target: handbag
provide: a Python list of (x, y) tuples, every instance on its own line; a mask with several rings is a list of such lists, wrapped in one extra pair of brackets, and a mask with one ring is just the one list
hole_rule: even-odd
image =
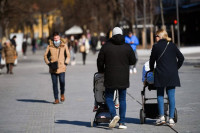
[(16, 58), (14, 62), (15, 67), (18, 63), (18, 59)]
[(85, 52), (85, 46), (84, 45), (80, 45), (79, 51), (82, 53)]
[[(58, 68), (58, 61), (56, 61), (49, 64), (49, 65), (52, 70), (57, 70)], [(60, 52), (60, 48), (59, 50), (58, 59), (59, 59)]]
[(0, 64), (3, 65), (5, 65), (6, 64), (5, 59), (1, 59), (1, 60)]
[(50, 62), (50, 67), (53, 71), (54, 70), (58, 69), (58, 61), (55, 62), (51, 63)]

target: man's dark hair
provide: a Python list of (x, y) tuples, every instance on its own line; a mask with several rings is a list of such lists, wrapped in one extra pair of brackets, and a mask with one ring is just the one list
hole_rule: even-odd
[(53, 36), (60, 36), (59, 32), (53, 32)]
[(14, 39), (16, 38), (16, 35), (15, 35), (11, 38)]
[(129, 34), (133, 34), (133, 32), (131, 30), (127, 33)]

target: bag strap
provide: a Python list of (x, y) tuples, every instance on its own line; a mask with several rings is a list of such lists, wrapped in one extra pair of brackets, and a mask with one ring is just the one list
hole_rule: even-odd
[(158, 60), (162, 57), (166, 50), (169, 44), (169, 42), (168, 42), (163, 52), (160, 56), (157, 61), (160, 61)]

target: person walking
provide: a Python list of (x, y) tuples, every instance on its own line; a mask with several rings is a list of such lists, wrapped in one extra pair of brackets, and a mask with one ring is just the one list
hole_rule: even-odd
[(70, 54), (68, 48), (68, 47), (64, 41), (64, 39), (61, 39), (61, 38), (58, 32), (54, 32), (53, 35), (53, 40), (50, 40), (46, 50), (44, 56), (45, 63), (49, 66), (49, 73), (50, 71), (53, 86), (53, 90), (54, 96), (55, 99), (54, 104), (58, 104), (59, 103), (58, 88), (58, 81), (57, 83), (58, 77), (60, 82), (60, 86), (61, 96), (60, 101), (63, 102), (65, 101), (65, 95), (64, 97), (65, 87), (65, 77), (66, 67), (68, 64), (70, 60)]
[(6, 43), (6, 46), (3, 48), (2, 53), (2, 59), (5, 59), (6, 63), (7, 70), (7, 74), (13, 74), (13, 68), (15, 60), (17, 55), (15, 46), (11, 44), (10, 40), (8, 40), (4, 43)]
[[(126, 35), (125, 38), (125, 42), (129, 44), (132, 48), (135, 54), (136, 59), (136, 63), (137, 63), (138, 59), (137, 50), (137, 45), (139, 45), (139, 41), (137, 37), (133, 35), (133, 34), (130, 30), (127, 37)], [(137, 73), (136, 64), (133, 66), (130, 66), (130, 74), (134, 73), (132, 72)]]
[(2, 45), (2, 41), (0, 37), (0, 75), (3, 67), (3, 65), (1, 64), (2, 52), (3, 46)]
[[(3, 48), (2, 45), (1, 37), (0, 39), (0, 63), (1, 63), (1, 52)], [(0, 64), (0, 65), (1, 65), (1, 64)]]
[(93, 54), (96, 54), (96, 49), (98, 41), (97, 33), (95, 32), (91, 38), (91, 45), (92, 49), (91, 47)]
[(37, 48), (36, 47), (37, 43), (36, 45), (36, 40), (37, 39), (33, 38), (31, 43), (32, 47), (32, 53), (35, 54)]
[(82, 54), (83, 65), (87, 64), (86, 63), (86, 57), (89, 52), (90, 47), (89, 42), (85, 35), (82, 35), (81, 39), (79, 41), (79, 46), (80, 50), (79, 50)]
[(26, 55), (27, 47), (27, 39), (25, 38), (23, 39), (22, 48), (24, 59), (26, 59)]
[[(156, 32), (156, 41), (157, 43), (153, 45), (153, 46), (150, 57), (150, 61), (149, 66), (150, 64), (150, 70), (155, 72), (154, 73), (155, 78), (154, 81), (154, 85), (157, 89), (157, 95), (158, 107), (160, 118), (156, 121), (156, 125), (161, 125), (166, 123), (164, 115), (164, 90), (166, 87), (166, 92), (168, 96), (169, 104), (169, 120), (168, 122), (170, 126), (174, 126), (175, 124), (174, 119), (173, 121), (175, 109), (175, 87), (180, 87), (180, 81), (178, 73), (178, 69), (182, 66), (184, 60), (184, 56), (176, 46), (175, 44), (171, 42), (171, 38), (169, 38), (167, 33), (165, 30), (161, 29)], [(156, 61), (156, 68), (154, 68), (154, 65)]]
[(75, 37), (72, 35), (70, 38), (70, 40), (68, 44), (68, 47), (70, 52), (71, 58), (71, 62), (70, 63), (71, 65), (75, 65), (76, 63), (76, 51), (77, 47), (76, 49), (77, 46), (75, 41)]
[[(97, 60), (97, 64), (98, 72), (100, 73), (104, 73), (104, 85), (106, 89), (105, 91), (105, 95), (106, 103), (109, 109), (112, 119), (110, 123), (109, 124), (109, 128), (114, 128), (119, 120), (119, 128), (122, 129), (128, 128), (125, 124), (126, 104), (126, 93), (127, 89), (129, 86), (129, 65), (134, 65), (136, 61), (134, 53), (130, 45), (126, 44), (125, 45), (125, 40), (123, 36), (122, 30), (118, 27), (115, 27), (112, 32), (113, 37), (107, 41), (102, 47), (99, 53)], [(118, 89), (119, 95), (119, 102), (120, 106), (119, 108), (119, 112), (120, 118), (116, 113), (116, 111), (115, 106), (113, 101), (114, 91)]]
[(16, 41), (17, 36), (15, 34), (10, 41), (11, 43), (15, 48), (15, 50), (17, 46)]

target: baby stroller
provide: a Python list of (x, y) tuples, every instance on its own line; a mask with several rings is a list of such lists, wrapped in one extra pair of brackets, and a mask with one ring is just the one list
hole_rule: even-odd
[(105, 95), (104, 78), (104, 74), (99, 73), (95, 73), (94, 75), (93, 82), (93, 87), (94, 87), (93, 89), (94, 93), (95, 101), (98, 106), (98, 108), (96, 112), (95, 117), (94, 119), (91, 119), (91, 127), (93, 127), (95, 123), (97, 125), (100, 123), (109, 123), (111, 120), (111, 116), (109, 112), (109, 110), (105, 102)]
[[(148, 78), (151, 76), (153, 76), (153, 72), (149, 71), (147, 71), (145, 75), (145, 79), (146, 83), (145, 82), (142, 92), (141, 90), (142, 102), (142, 109), (140, 109), (140, 123), (143, 124), (145, 123), (146, 119), (146, 118), (157, 119), (159, 117), (158, 104), (156, 103), (147, 103), (148, 100), (155, 100), (158, 98), (146, 98), (145, 92), (147, 87), (149, 91), (154, 90), (156, 90), (156, 88), (155, 88), (153, 83), (148, 83)], [(167, 119), (168, 113), (167, 115), (168, 109), (168, 104), (169, 106), (168, 98), (164, 98), (167, 102), (164, 103), (164, 108), (165, 120)], [(175, 107), (174, 120), (175, 124), (177, 121), (177, 111)]]

